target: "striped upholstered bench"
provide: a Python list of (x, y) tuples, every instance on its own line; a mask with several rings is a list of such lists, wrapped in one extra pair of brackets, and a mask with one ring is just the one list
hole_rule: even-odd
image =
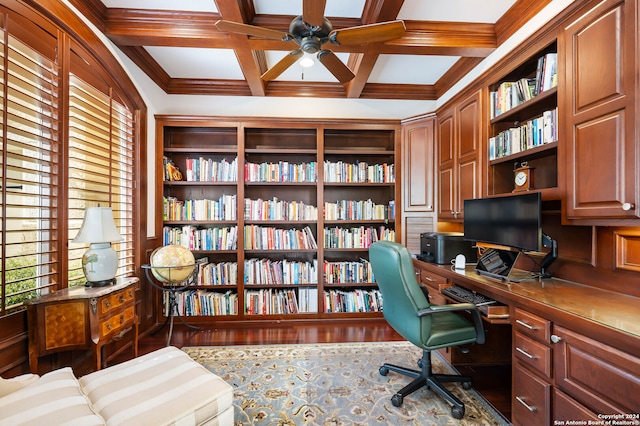
[(57, 425), (63, 424), (82, 425), (232, 425), (234, 416), (232, 402), (233, 390), (231, 386), (196, 362), (182, 351), (174, 347), (167, 347), (129, 361), (87, 375), (77, 380), (70, 368), (64, 368), (45, 374), (36, 381), (18, 390), (0, 398), (0, 425), (38, 424)]

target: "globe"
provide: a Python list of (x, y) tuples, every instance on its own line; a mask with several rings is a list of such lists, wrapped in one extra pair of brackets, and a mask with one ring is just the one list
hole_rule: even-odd
[(180, 245), (168, 245), (159, 248), (153, 251), (150, 257), (151, 270), (155, 278), (162, 283), (173, 283), (185, 281), (193, 272), (195, 268), (195, 259), (193, 253), (185, 247)]

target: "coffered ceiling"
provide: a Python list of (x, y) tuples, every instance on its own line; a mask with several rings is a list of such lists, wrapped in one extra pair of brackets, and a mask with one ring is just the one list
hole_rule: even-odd
[[(322, 8), (323, 1), (279, 0), (68, 0), (165, 92), (171, 94), (276, 97), (298, 97), (418, 100), (435, 100), (445, 92), (526, 22), (552, 0), (327, 0), (322, 10), (341, 40), (341, 29), (402, 19), (406, 30), (398, 37), (387, 41), (365, 42), (357, 37), (339, 45), (329, 42), (321, 45), (352, 71), (354, 77), (342, 83), (313, 55), (303, 54), (314, 59), (314, 65), (306, 69), (293, 60), (274, 78), (262, 76), (290, 52), (300, 49), (296, 42), (258, 35), (249, 35), (218, 29), (216, 22), (220, 20), (245, 24), (286, 34), (293, 19), (303, 13), (303, 2), (308, 9)], [(372, 27), (367, 36), (378, 34), (378, 27)], [(323, 16), (316, 9), (315, 16)]]

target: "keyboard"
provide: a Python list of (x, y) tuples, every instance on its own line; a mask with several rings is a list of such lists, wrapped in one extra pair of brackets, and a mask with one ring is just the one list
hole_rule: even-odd
[(442, 288), (441, 293), (460, 303), (471, 303), (475, 304), (480, 312), (486, 316), (488, 314), (489, 306), (497, 304), (497, 301), (484, 295), (460, 286), (454, 285), (453, 286)]

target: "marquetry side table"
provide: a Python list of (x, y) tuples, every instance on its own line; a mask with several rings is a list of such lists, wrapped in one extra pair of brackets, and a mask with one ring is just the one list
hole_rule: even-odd
[(96, 361), (96, 370), (103, 368), (102, 351), (103, 346), (121, 337), (129, 331), (133, 331), (133, 345), (134, 356), (138, 356), (138, 319), (136, 314), (135, 291), (138, 278), (134, 277), (119, 278), (115, 284), (102, 287), (90, 287), (78, 286), (60, 290), (28, 301), (29, 362), (31, 372), (38, 373), (38, 361), (39, 357), (57, 352), (74, 350), (93, 349)]

